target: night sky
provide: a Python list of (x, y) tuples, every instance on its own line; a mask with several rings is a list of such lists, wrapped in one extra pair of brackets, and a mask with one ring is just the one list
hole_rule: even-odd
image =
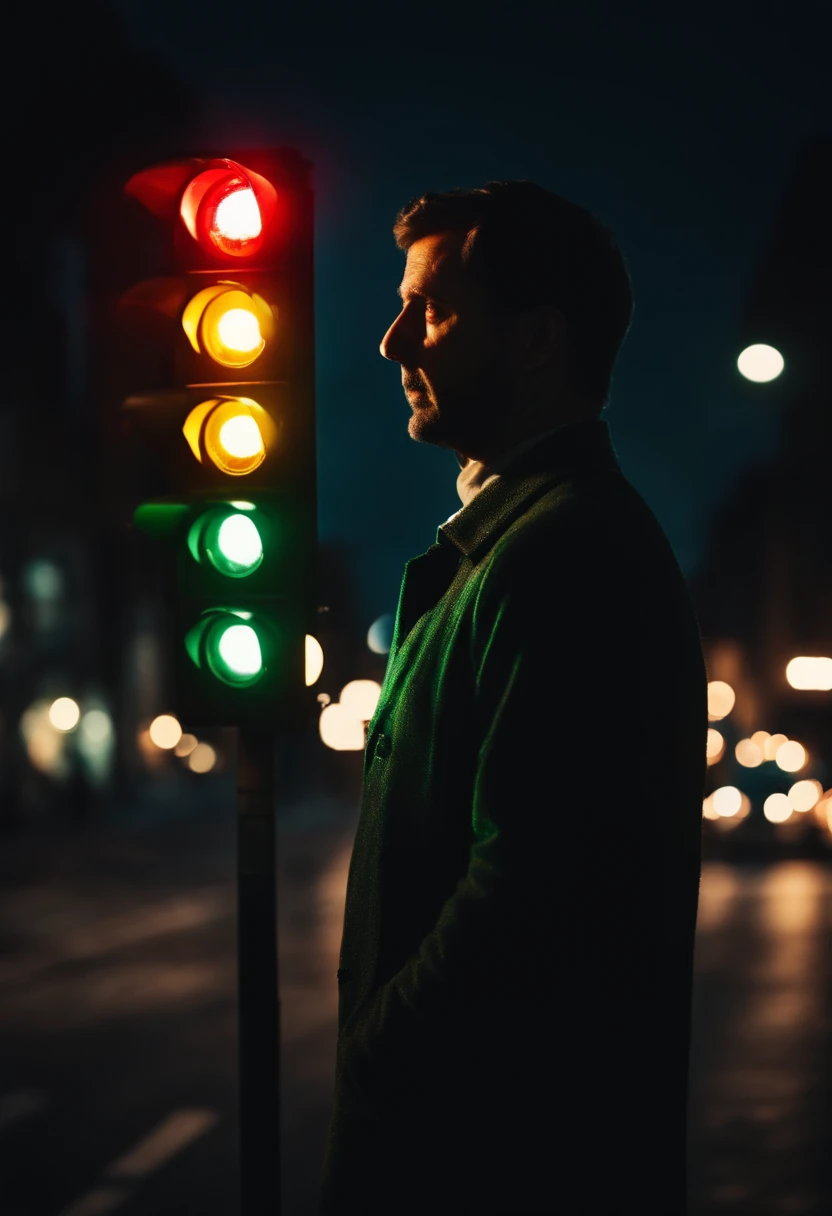
[(179, 9), (166, 0), (117, 0), (133, 46), (153, 53), (191, 92), (204, 117), (203, 148), (221, 154), (247, 146), (294, 145), (316, 162), (317, 218), (316, 281), (320, 538), (346, 546), (365, 623), (395, 608), (403, 563), (433, 543), (436, 527), (458, 508), (455, 455), (411, 441), (399, 367), (380, 358), (377, 345), (399, 309), (395, 293), (405, 262), (390, 233), (397, 209), (419, 193), (505, 178), (529, 178), (591, 209), (613, 230), (628, 260), (636, 297), (635, 319), (617, 367), (606, 417), (623, 468), (663, 523), (688, 576), (703, 562), (708, 517), (744, 468), (766, 458), (777, 444), (777, 409), (788, 391), (787, 372), (771, 385), (750, 386), (736, 372), (736, 356), (746, 342), (767, 340), (741, 328), (750, 280), (803, 141), (831, 129), (824, 3), (698, 5), (687, 18), (659, 6), (585, 3), (571, 7), (516, 2), (499, 8), (426, 3), (385, 7), (221, 3), (211, 0)]

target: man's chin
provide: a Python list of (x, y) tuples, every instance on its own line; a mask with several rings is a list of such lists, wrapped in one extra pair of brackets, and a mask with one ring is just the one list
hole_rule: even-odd
[(433, 406), (422, 410), (417, 407), (413, 412), (408, 424), (408, 432), (413, 441), (447, 447), (451, 446), (451, 440), (442, 421), (437, 415)]

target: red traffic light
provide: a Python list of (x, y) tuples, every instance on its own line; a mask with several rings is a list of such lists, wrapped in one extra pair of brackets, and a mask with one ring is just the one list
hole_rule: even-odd
[(139, 199), (149, 210), (163, 218), (178, 212), (188, 232), (206, 253), (241, 260), (253, 258), (259, 253), (265, 241), (277, 207), (277, 193), (271, 182), (261, 175), (230, 159), (215, 159), (178, 162), (157, 166), (134, 175), (125, 187), (127, 193)]
[(230, 160), (224, 160), (201, 172), (188, 183), (181, 198), (180, 214), (189, 232), (206, 250), (240, 258), (247, 258), (256, 254), (262, 245), (265, 227), (271, 219), (276, 203), (276, 193), (273, 186), (263, 177)]

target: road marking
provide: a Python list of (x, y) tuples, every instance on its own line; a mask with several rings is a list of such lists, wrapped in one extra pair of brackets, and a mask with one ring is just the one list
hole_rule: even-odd
[(194, 1140), (214, 1127), (220, 1119), (216, 1111), (205, 1109), (184, 1109), (171, 1113), (150, 1133), (125, 1154), (109, 1166), (105, 1172), (109, 1177), (124, 1178), (132, 1180), (142, 1178), (159, 1167)]
[[(219, 1121), (219, 1114), (214, 1110), (193, 1108), (174, 1111), (159, 1123), (155, 1129), (104, 1170), (107, 1176), (133, 1181), (144, 1178), (197, 1138), (213, 1128)], [(112, 1186), (98, 1186), (85, 1194), (61, 1212), (59, 1216), (106, 1216), (132, 1195), (131, 1189)]]
[(0, 983), (20, 983), (29, 980), (43, 971), (62, 963), (84, 961), (161, 936), (201, 928), (222, 919), (231, 913), (232, 907), (225, 890), (203, 892), (190, 897), (182, 897), (117, 915), (98, 923), (82, 925), (45, 940), (52, 953), (9, 960), (0, 964)]
[(47, 1104), (45, 1095), (35, 1090), (22, 1089), (10, 1092), (0, 1097), (0, 1133), (12, 1124), (44, 1109)]
[(103, 1216), (111, 1212), (129, 1197), (129, 1192), (121, 1188), (109, 1187), (100, 1187), (86, 1193), (70, 1206), (61, 1212), (59, 1216)]

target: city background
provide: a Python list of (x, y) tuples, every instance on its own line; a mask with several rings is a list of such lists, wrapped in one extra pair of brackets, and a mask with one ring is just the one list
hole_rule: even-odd
[[(237, 21), (213, 0), (199, 14), (125, 0), (52, 15), (47, 37), (34, 11), (14, 14), (12, 41), (34, 73), (50, 127), (9, 126), (2, 212), (9, 244), (0, 421), (0, 1008), (0, 1208), (11, 1216), (225, 1214), (236, 1211), (236, 1006), (234, 941), (234, 731), (177, 719), (168, 654), (174, 607), (154, 547), (129, 524), (134, 506), (156, 491), (154, 462), (126, 433), (96, 343), (120, 267), (107, 262), (115, 220), (101, 204), (109, 182), (179, 154), (296, 145), (315, 163), (319, 551), (316, 642), (308, 653), (319, 716), (282, 741), (277, 759), (280, 965), (282, 1005), (284, 1210), (292, 1216), (313, 1212), (332, 1086), (337, 998), (335, 976), (346, 872), (360, 797), (363, 733), (384, 675), (401, 570), (456, 508), (454, 456), (411, 443), (397, 369), (378, 357), (378, 343), (393, 317), (402, 261), (389, 233), (398, 208), (419, 192), (526, 176), (591, 207), (617, 234), (633, 275), (637, 309), (605, 414), (622, 467), (661, 520), (685, 571), (700, 621), (709, 679), (708, 775), (703, 808), (704, 865), (697, 951), (691, 1109), (691, 1213), (832, 1213), (832, 1179), (827, 1154), (832, 1006), (832, 512), (829, 508), (832, 239), (828, 211), (832, 135), (822, 70), (821, 6), (742, 6), (675, 22), (647, 4), (637, 16), (592, 4), (551, 26), (535, 4), (473, 23), (451, 5), (437, 32), (392, 14), (321, 22), (256, 6)], [(4, 81), (7, 114), (18, 112), (28, 89), (13, 72)], [(651, 749), (650, 721), (631, 726), (634, 749)]]

